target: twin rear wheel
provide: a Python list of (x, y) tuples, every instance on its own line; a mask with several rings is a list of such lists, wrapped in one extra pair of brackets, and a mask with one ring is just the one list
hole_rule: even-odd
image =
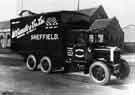
[(33, 55), (29, 55), (27, 58), (26, 65), (28, 69), (32, 71), (37, 70), (39, 64), (39, 66), (42, 72), (49, 73), (53, 72), (52, 71), (52, 65), (51, 61), (49, 57), (45, 56), (40, 59), (39, 63), (38, 64), (37, 58)]
[(35, 56), (34, 55), (30, 55), (27, 57), (26, 64), (27, 68), (32, 71), (36, 70), (37, 68), (37, 64), (38, 66), (37, 61), (37, 60)]
[(51, 73), (53, 69), (52, 68), (52, 64), (50, 58), (46, 56), (45, 56), (41, 58), (40, 63), (40, 67), (41, 71), (47, 73)]

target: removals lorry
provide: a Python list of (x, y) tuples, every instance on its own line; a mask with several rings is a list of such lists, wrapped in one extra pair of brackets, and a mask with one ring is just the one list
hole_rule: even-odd
[(94, 32), (90, 29), (88, 28), (90, 27), (89, 20), (89, 16), (85, 15), (84, 14), (72, 11), (61, 11), (59, 12), (54, 12), (38, 14), (31, 16), (22, 17), (14, 19), (11, 20), (11, 48), (18, 53), (24, 56), (27, 68), (30, 70), (35, 70), (39, 67), (43, 72), (48, 73), (54, 72), (58, 69), (64, 68), (64, 72), (77, 71), (82, 71), (86, 74), (89, 74), (91, 79), (96, 83), (103, 85), (108, 83), (110, 81), (110, 77), (115, 75), (117, 79), (122, 79), (127, 77), (129, 73), (129, 66), (127, 62), (120, 57), (120, 51), (121, 51), (119, 47), (114, 45), (108, 45), (110, 44), (104, 42), (106, 37), (105, 36), (102, 32)]

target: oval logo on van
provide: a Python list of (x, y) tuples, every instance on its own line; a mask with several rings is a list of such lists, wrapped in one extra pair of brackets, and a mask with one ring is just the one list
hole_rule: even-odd
[(84, 49), (76, 49), (75, 52), (75, 56), (79, 58), (83, 58), (84, 56)]

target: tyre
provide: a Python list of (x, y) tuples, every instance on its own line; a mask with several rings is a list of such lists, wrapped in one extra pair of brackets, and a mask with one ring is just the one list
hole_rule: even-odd
[(31, 54), (31, 55), (28, 56), (26, 60), (26, 65), (28, 69), (32, 71), (37, 70), (37, 61), (35, 56)]
[(96, 83), (101, 85), (105, 85), (105, 84), (109, 83), (110, 79), (110, 74), (111, 76), (110, 70), (107, 65), (103, 62), (99, 61), (97, 61), (93, 63), (89, 68), (89, 73), (90, 79)]
[(52, 63), (49, 57), (45, 56), (41, 58), (40, 63), (40, 68), (42, 72), (46, 73), (50, 73), (54, 70), (53, 69)]
[(124, 79), (128, 77), (130, 72), (130, 67), (128, 63), (129, 62), (124, 61), (126, 60), (121, 59), (120, 62), (120, 79)]

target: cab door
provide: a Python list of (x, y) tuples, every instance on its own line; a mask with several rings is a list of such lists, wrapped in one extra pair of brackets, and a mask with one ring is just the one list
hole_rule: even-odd
[(87, 47), (81, 46), (76, 45), (74, 48), (74, 52), (73, 59), (75, 60), (79, 60), (77, 61), (81, 60), (85, 60), (85, 56), (86, 48)]
[[(68, 60), (68, 64), (70, 62), (76, 62), (85, 61), (86, 57), (85, 59), (86, 55), (85, 57), (87, 51), (88, 43), (87, 45), (88, 37), (88, 33), (87, 33), (84, 31), (75, 30), (73, 31), (68, 31), (66, 35), (65, 34), (65, 38), (66, 38), (64, 43), (67, 43), (65, 44), (66, 50), (65, 48), (66, 52), (66, 60)], [(69, 61), (70, 60), (72, 61)]]
[(87, 49), (88, 45), (87, 44), (87, 40), (85, 36), (85, 33), (83, 32), (81, 32), (76, 40), (76, 41), (73, 48), (74, 56), (73, 54), (73, 59), (74, 61), (78, 61), (79, 62), (80, 61), (81, 62), (86, 60)]

